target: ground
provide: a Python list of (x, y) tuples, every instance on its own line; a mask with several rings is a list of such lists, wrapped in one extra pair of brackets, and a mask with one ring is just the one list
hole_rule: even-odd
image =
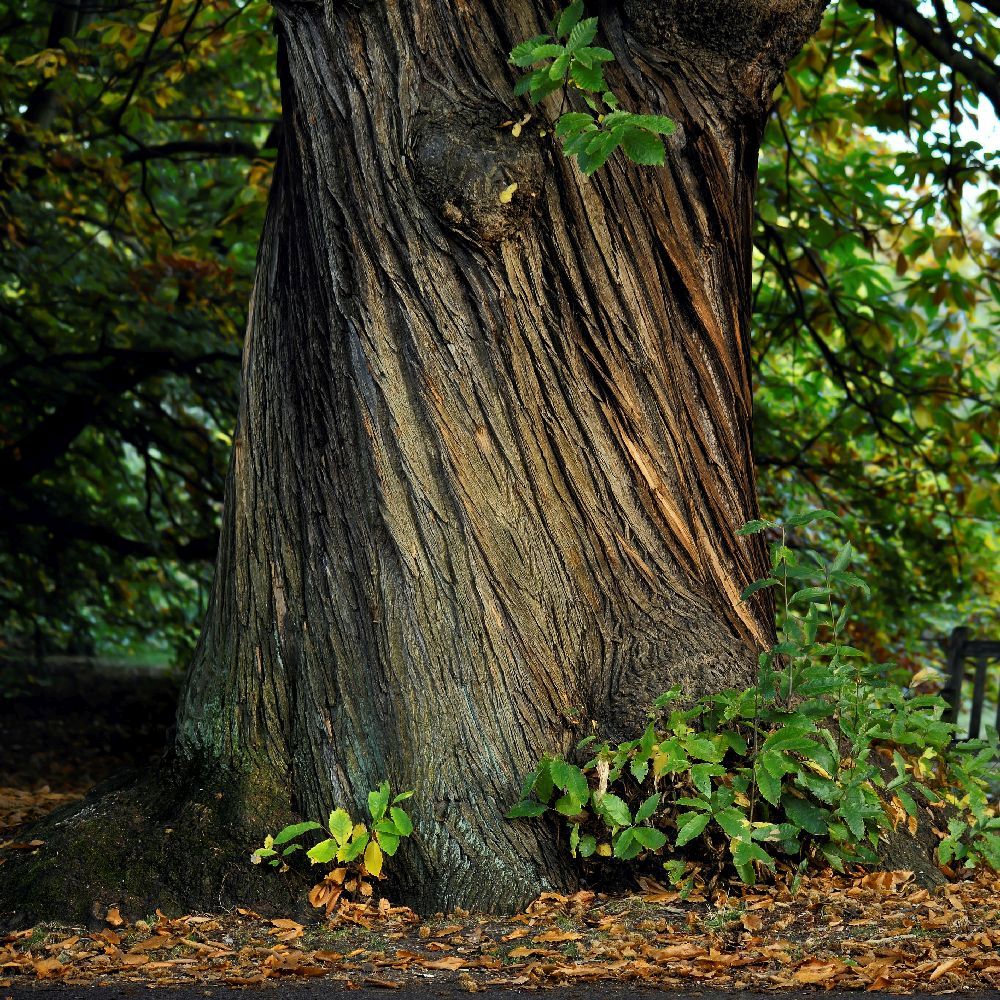
[[(169, 918), (158, 913), (128, 924), (113, 907), (83, 927), (43, 925), (0, 937), (0, 989), (12, 992), (36, 983), (70, 986), (207, 988), (261, 986), (316, 980), (309, 995), (323, 988), (466, 991), (503, 987), (520, 990), (599, 982), (602, 992), (613, 983), (681, 989), (771, 990), (778, 988), (949, 992), (1000, 989), (1000, 876), (987, 874), (929, 889), (919, 887), (909, 873), (827, 874), (755, 888), (715, 883), (701, 885), (685, 900), (674, 890), (650, 881), (625, 894), (546, 895), (521, 914), (503, 919), (463, 913), (420, 919), (409, 910), (387, 904), (342, 907), (329, 922), (306, 905), (283, 918), (266, 918), (246, 909)], [(18, 838), (17, 827), (72, 798), (120, 768), (141, 764), (158, 751), (172, 719), (173, 687), (169, 679), (81, 669), (79, 663), (29, 678), (22, 670), (7, 683), (0, 709), (0, 857), (34, 848)], [(391, 898), (391, 879), (383, 884)]]

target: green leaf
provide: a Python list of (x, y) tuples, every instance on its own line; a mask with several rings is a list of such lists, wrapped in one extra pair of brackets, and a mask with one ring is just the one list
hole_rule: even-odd
[(635, 857), (640, 853), (642, 848), (635, 838), (635, 829), (632, 827), (626, 827), (614, 838), (613, 851), (614, 856), (623, 860), (630, 860)]
[(400, 838), (394, 834), (377, 830), (375, 835), (378, 842), (385, 854), (389, 856), (394, 856), (398, 848), (400, 842)]
[(413, 826), (410, 816), (402, 809), (394, 806), (391, 810), (391, 817), (400, 835), (404, 837), (408, 836), (413, 833)]
[(568, 52), (564, 52), (557, 57), (547, 71), (549, 79), (557, 82), (561, 85), (566, 76), (567, 70), (569, 66), (571, 57)]
[(653, 815), (658, 807), (661, 799), (661, 793), (654, 793), (645, 799), (636, 812), (635, 817), (635, 824), (643, 823)]
[(849, 540), (840, 550), (834, 560), (831, 566), (831, 571), (835, 572), (843, 570), (849, 565), (853, 555), (853, 549)]
[(663, 165), (665, 158), (665, 151), (662, 139), (652, 133), (639, 128), (627, 127), (624, 131), (622, 143), (623, 149), (627, 156), (634, 162), (641, 165)]
[(751, 596), (758, 591), (765, 588), (781, 584), (781, 581), (773, 578), (766, 578), (755, 581), (746, 587), (740, 595), (741, 601), (745, 601)]
[(370, 791), (368, 795), (368, 808), (373, 821), (377, 821), (383, 818), (389, 803), (390, 793), (390, 786), (388, 781), (383, 781), (377, 790)]
[(535, 73), (529, 73), (520, 78), (515, 85), (514, 90), (514, 95), (519, 97), (528, 93), (535, 79)]
[(331, 812), (328, 823), (328, 829), (332, 835), (340, 845), (345, 844), (350, 837), (354, 826), (352, 819), (345, 809), (338, 809)]
[(367, 832), (353, 839), (347, 845), (342, 845), (337, 854), (338, 859), (343, 861), (349, 863), (357, 859), (364, 851), (370, 839), (369, 835)]
[[(575, 57), (589, 66), (595, 63), (605, 63), (614, 61), (615, 58), (613, 53), (607, 49), (599, 46), (588, 46), (574, 51)], [(603, 95), (604, 103), (611, 107), (616, 105), (607, 99), (607, 95)]]
[(831, 580), (834, 582), (861, 589), (865, 596), (870, 598), (871, 594), (870, 588), (863, 578), (855, 574), (844, 571), (839, 571), (831, 574)]
[[(512, 49), (508, 60), (518, 67), (525, 68), (534, 62), (534, 52), (550, 40), (548, 35), (540, 35), (522, 42)], [(558, 46), (561, 53), (563, 46)]]
[(533, 102), (538, 103), (550, 94), (560, 89), (564, 84), (563, 78), (550, 78), (549, 72), (544, 68), (537, 71), (532, 77), (530, 91), (530, 98)]
[(683, 813), (678, 819), (678, 831), (675, 843), (677, 848), (683, 847), (701, 834), (711, 820), (711, 815), (707, 813), (695, 813)]
[(865, 821), (864, 798), (860, 788), (855, 786), (847, 790), (839, 806), (838, 813), (844, 820), (856, 840), (863, 839), (865, 832)]
[(736, 530), (736, 534), (743, 536), (760, 533), (770, 526), (771, 522), (764, 520), (758, 519), (746, 522), (743, 526)]
[(802, 798), (787, 793), (782, 796), (781, 805), (788, 820), (795, 825), (807, 832), (818, 836), (827, 832), (827, 823), (823, 810)]
[(693, 735), (686, 738), (684, 745), (687, 752), (692, 758), (717, 763), (723, 759), (725, 752), (714, 740), (706, 736)]
[(506, 813), (506, 818), (510, 819), (525, 818), (534, 818), (542, 815), (547, 811), (548, 807), (541, 803), (533, 801), (522, 801), (516, 805)]
[(752, 831), (748, 817), (737, 808), (730, 807), (716, 811), (713, 815), (714, 819), (730, 838), (750, 839)]
[(617, 131), (607, 133), (601, 132), (592, 139), (583, 152), (579, 153), (577, 157), (580, 168), (585, 175), (590, 176), (605, 163), (608, 157), (621, 141), (621, 132)]
[(676, 130), (676, 124), (674, 120), (666, 116), (650, 115), (635, 115), (633, 123), (646, 130), (661, 135), (672, 135)]
[(322, 824), (310, 821), (287, 826), (280, 831), (274, 838), (273, 843), (274, 846), (279, 846), (297, 837), (306, 832), (322, 829)]
[(738, 843), (733, 852), (733, 859), (736, 866), (748, 865), (755, 861), (770, 867), (774, 867), (774, 859), (758, 844), (744, 839)]
[(579, 853), (581, 857), (587, 858), (591, 856), (595, 853), (597, 845), (596, 838), (590, 834), (585, 834), (581, 836), (579, 846)]
[(556, 787), (564, 791), (581, 806), (588, 801), (590, 790), (588, 779), (580, 768), (562, 759), (557, 759), (552, 761), (550, 768), (550, 773), (552, 780)]
[(610, 825), (622, 827), (630, 825), (632, 821), (631, 814), (627, 805), (622, 799), (612, 793), (606, 793), (595, 803), (597, 811)]
[(413, 797), (415, 793), (413, 790), (408, 790), (395, 796), (392, 801), (392, 805), (396, 805)]
[(782, 781), (770, 773), (758, 760), (754, 767), (754, 775), (758, 789), (765, 800), (775, 806), (779, 804), (782, 792)]
[(554, 809), (561, 814), (570, 817), (578, 816), (583, 811), (584, 805), (577, 797), (571, 794), (567, 794), (558, 798), (553, 805)]
[(590, 45), (597, 33), (598, 20), (595, 16), (582, 20), (573, 27), (566, 45), (567, 51), (573, 52)]
[(790, 527), (803, 526), (814, 522), (818, 520), (832, 520), (839, 521), (840, 517), (832, 511), (825, 509), (818, 509), (804, 513), (791, 516), (785, 520), (785, 524)]
[(707, 797), (711, 795), (712, 789), (711, 777), (725, 775), (725, 770), (722, 766), (712, 763), (704, 763), (693, 765), (690, 770), (691, 779), (698, 791), (703, 795)]
[(555, 133), (558, 138), (566, 138), (581, 133), (590, 126), (596, 127), (594, 115), (584, 112), (569, 112), (560, 116), (556, 124)]
[(564, 142), (563, 151), (566, 156), (578, 155), (583, 153), (590, 142), (592, 137), (598, 132), (596, 125), (586, 126), (584, 130), (569, 138)]
[(322, 841), (311, 848), (306, 852), (306, 856), (314, 863), (330, 863), (337, 855), (340, 845), (336, 840), (331, 838)]
[(830, 587), (808, 587), (795, 592), (788, 602), (791, 605), (801, 601), (807, 601), (811, 602), (827, 598), (831, 592)]
[(584, 9), (584, 4), (583, 0), (575, 0), (568, 7), (564, 9), (560, 15), (556, 29), (556, 33), (558, 37), (563, 38), (567, 37), (579, 22), (582, 16)]
[(600, 65), (588, 66), (578, 59), (574, 59), (570, 68), (570, 78), (580, 89), (590, 92), (604, 91), (606, 87), (603, 75), (603, 71)]
[(667, 839), (665, 835), (662, 831), (649, 827), (633, 827), (633, 838), (645, 848), (649, 850), (658, 850), (666, 844)]

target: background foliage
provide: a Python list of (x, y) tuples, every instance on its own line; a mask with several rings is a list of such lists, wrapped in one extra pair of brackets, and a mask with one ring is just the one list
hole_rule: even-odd
[[(64, 651), (140, 652), (182, 660), (194, 639), (208, 581), (236, 401), (240, 342), (269, 179), (281, 134), (269, 5), (229, 0), (13, 0), (0, 18), (0, 525), (0, 632), (6, 645)], [(859, 610), (854, 644), (920, 659), (940, 656), (933, 642), (959, 621), (995, 626), (1000, 578), (997, 471), (1000, 434), (997, 140), (999, 2), (839, 0), (786, 78), (768, 127), (762, 161), (755, 260), (756, 433), (762, 506), (770, 516), (820, 504), (842, 513), (880, 598)]]

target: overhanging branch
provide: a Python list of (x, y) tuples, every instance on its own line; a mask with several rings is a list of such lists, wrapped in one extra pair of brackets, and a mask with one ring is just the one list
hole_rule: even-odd
[(958, 72), (977, 88), (993, 105), (1000, 114), (1000, 71), (995, 62), (976, 50), (970, 56), (958, 43), (952, 44), (946, 31), (919, 12), (916, 4), (910, 0), (858, 0), (860, 6), (874, 11), (912, 37), (919, 45), (945, 65)]

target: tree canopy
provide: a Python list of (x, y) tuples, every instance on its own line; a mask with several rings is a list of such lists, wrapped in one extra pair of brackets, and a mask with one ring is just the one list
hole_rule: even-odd
[[(220, 0), (159, 0), (130, 3), (16, 1), (0, 19), (0, 311), (4, 331), (0, 359), (0, 575), (4, 638), (56, 649), (153, 649), (183, 658), (195, 637), (212, 558), (236, 404), (240, 349), (258, 236), (281, 129), (269, 4)], [(787, 75), (768, 123), (761, 163), (754, 259), (754, 354), (758, 480), (763, 510), (774, 515), (817, 504), (843, 513), (879, 591), (862, 613), (863, 641), (892, 651), (933, 652), (913, 640), (992, 614), (1000, 584), (998, 458), (1000, 386), (997, 218), (1000, 7), (995, 1), (838, 0)], [(527, 111), (512, 95), (511, 119)]]

